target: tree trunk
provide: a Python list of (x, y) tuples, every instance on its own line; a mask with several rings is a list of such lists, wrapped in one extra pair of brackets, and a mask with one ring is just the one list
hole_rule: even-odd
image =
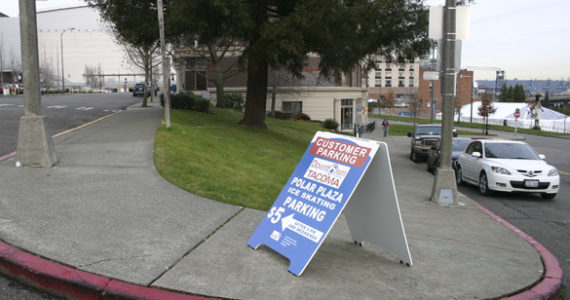
[[(248, 59), (247, 82), (247, 93), (245, 107), (244, 117), (240, 122), (241, 125), (259, 128), (266, 128), (265, 119), (268, 76), (268, 66), (266, 49), (258, 43), (261, 38), (261, 33), (258, 31), (253, 33), (250, 42)], [(259, 31), (268, 21), (268, 0), (249, 0), (250, 3), (255, 6), (255, 24)]]
[(244, 118), (239, 122), (242, 125), (259, 128), (266, 128), (265, 120), (267, 91), (268, 65), (264, 54), (256, 57), (250, 57), (248, 61), (248, 66), (247, 93), (245, 107)]
[(226, 106), (224, 94), (224, 75), (220, 69), (219, 63), (216, 67), (216, 71), (214, 84), (216, 89), (216, 107), (221, 108), (225, 108)]
[(216, 107), (220, 108), (224, 108), (226, 107), (224, 93), (224, 86), (223, 81), (219, 81), (217, 79), (215, 83), (216, 93)]

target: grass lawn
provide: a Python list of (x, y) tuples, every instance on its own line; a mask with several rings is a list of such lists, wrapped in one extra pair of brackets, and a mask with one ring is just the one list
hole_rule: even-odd
[[(324, 129), (318, 123), (310, 122), (266, 119), (268, 129), (263, 130), (243, 127), (237, 124), (243, 115), (232, 110), (211, 108), (212, 114), (181, 110), (171, 110), (171, 127), (168, 131), (163, 125), (157, 130), (154, 147), (154, 160), (158, 171), (164, 178), (185, 190), (204, 197), (236, 205), (265, 210), (269, 209), (299, 162), (316, 131)], [(390, 136), (405, 135), (412, 130), (412, 125), (392, 124), (390, 128)], [(479, 134), (459, 131), (459, 135)]]
[[(532, 134), (536, 135), (556, 137), (561, 136), (568, 136), (568, 134), (553, 132), (544, 131), (533, 129), (518, 128), (517, 132), (520, 133)], [(413, 122), (413, 118), (404, 116), (369, 114), (370, 117), (381, 119), (386, 118), (390, 120), (409, 122)], [(471, 128), (483, 130), (486, 126), (483, 124), (475, 123), (471, 123), (463, 121), (461, 122), (454, 122), (454, 126), (466, 127)], [(496, 130), (510, 132), (514, 132), (515, 128), (508, 126), (492, 125), (488, 124), (488, 129), (492, 130)], [(416, 122), (419, 124), (425, 124), (430, 123), (430, 119), (422, 118), (416, 118)], [(435, 123), (441, 123), (441, 120), (434, 120)], [(458, 131), (461, 136), (462, 132)], [(475, 134), (481, 134), (480, 132)]]
[(157, 169), (164, 178), (183, 189), (207, 198), (245, 207), (267, 210), (276, 198), (304, 153), (316, 131), (324, 129), (316, 122), (288, 121), (270, 119), (266, 120), (268, 129), (264, 130), (247, 128), (237, 125), (243, 114), (230, 110), (212, 108), (213, 115), (193, 111), (173, 110), (171, 116), (171, 127), (168, 131), (163, 125), (158, 129), (155, 137), (154, 158)]

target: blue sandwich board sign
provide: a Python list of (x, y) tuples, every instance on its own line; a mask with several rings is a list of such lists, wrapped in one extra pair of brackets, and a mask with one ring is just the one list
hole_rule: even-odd
[[(361, 188), (361, 198), (368, 198), (352, 205), (351, 212), (356, 212), (369, 210), (379, 212), (385, 210), (388, 222), (398, 222), (401, 228), (390, 242), (404, 239), (402, 243), (397, 243), (396, 252), (402, 252), (406, 262), (411, 263), (396, 196), (387, 149), (384, 143), (325, 132), (318, 132), (313, 138), (307, 150), (283, 189), (249, 240), (248, 245), (256, 250), (260, 244), (266, 245), (290, 260), (289, 271), (296, 275), (300, 276), (319, 248), (349, 201), (374, 158), (380, 146), (384, 145), (385, 149), (383, 159), (387, 162), (374, 164), (380, 170), (388, 175), (384, 185), (374, 183), (378, 176), (368, 179), (368, 188)], [(377, 244), (395, 235), (383, 228), (370, 235), (370, 231), (357, 216), (347, 220), (353, 237), (358, 237), (359, 241), (368, 239)], [(376, 186), (384, 186), (389, 195), (388, 207), (369, 195), (377, 193)]]

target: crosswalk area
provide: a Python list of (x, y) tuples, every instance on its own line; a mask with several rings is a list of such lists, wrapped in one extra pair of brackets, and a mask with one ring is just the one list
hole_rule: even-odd
[[(49, 106), (45, 106), (44, 108), (48, 110), (72, 109), (76, 111), (88, 111), (95, 110), (98, 108), (90, 106), (85, 106), (75, 107), (64, 105), (51, 105)], [(23, 104), (1, 103), (0, 104), (0, 110), (2, 109), (19, 107), (20, 108), (25, 106)], [(122, 111), (124, 109), (116, 108), (111, 108), (107, 109), (104, 109), (103, 112), (108, 113), (114, 113)]]

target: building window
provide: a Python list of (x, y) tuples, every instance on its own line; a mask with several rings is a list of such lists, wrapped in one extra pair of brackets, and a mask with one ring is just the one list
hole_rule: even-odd
[(398, 86), (400, 87), (404, 87), (405, 85), (405, 84), (404, 80), (399, 80)]
[(412, 77), (409, 81), (409, 87), (414, 87), (414, 81)]
[(382, 72), (380, 71), (376, 71), (375, 74), (375, 78), (377, 79), (381, 79), (382, 77)]
[(399, 71), (405, 71), (405, 66), (400, 66), (399, 69)]
[(282, 104), (282, 111), (285, 113), (291, 113), (302, 112), (302, 101), (283, 101)]
[(405, 77), (404, 72), (399, 72), (399, 79), (405, 79)]
[(389, 76), (391, 79), (392, 73), (393, 72), (387, 71), (386, 71), (385, 75), (388, 79)]
[(376, 79), (375, 82), (375, 87), (381, 87), (381, 84), (382, 80), (380, 79)]
[(386, 80), (386, 85), (384, 86), (388, 87), (391, 87), (392, 85), (391, 80)]
[(186, 71), (185, 74), (185, 89), (193, 91), (198, 90), (207, 90), (206, 71)]
[(415, 75), (414, 74), (413, 72), (410, 72), (409, 77), (411, 79), (413, 79)]
[(392, 71), (391, 67), (387, 67), (386, 69), (387, 73), (388, 71)]

